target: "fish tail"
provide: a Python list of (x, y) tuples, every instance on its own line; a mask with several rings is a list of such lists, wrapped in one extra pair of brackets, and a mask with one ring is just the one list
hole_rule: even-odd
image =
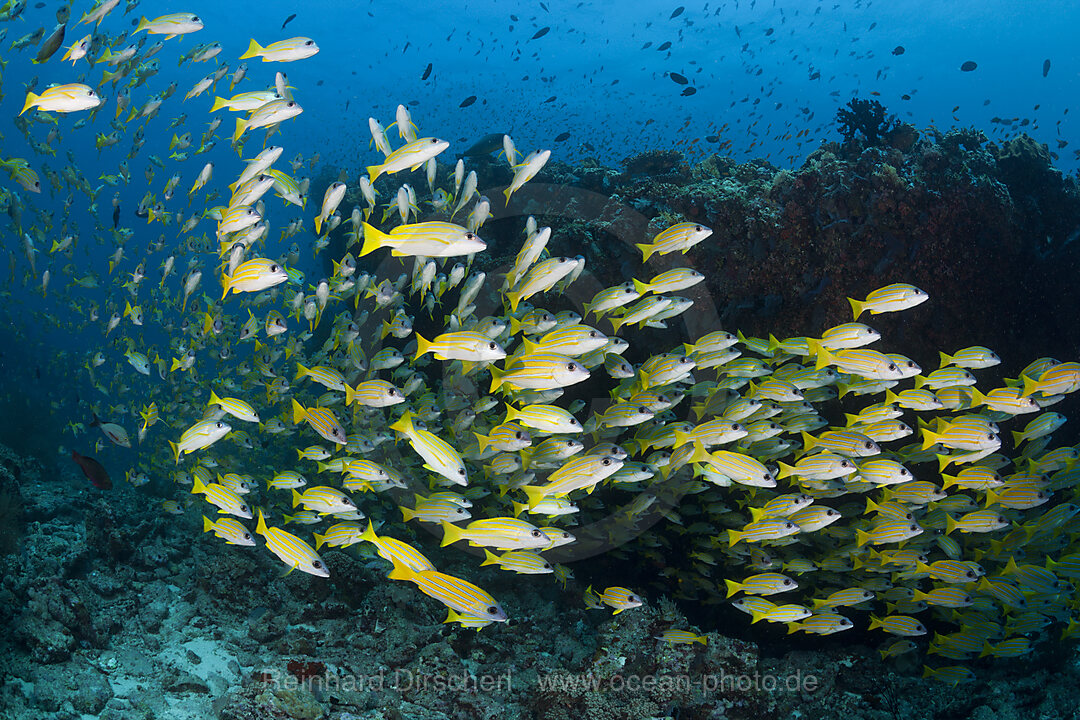
[(228, 101), (221, 97), (215, 96), (210, 112), (215, 112), (227, 106)]
[(238, 141), (241, 135), (243, 134), (247, 127), (247, 121), (239, 117), (236, 121), (236, 127), (232, 139), (234, 143)]
[(207, 405), (217, 405), (221, 404), (221, 400), (216, 394), (214, 390), (211, 390), (211, 394)]
[(346, 384), (345, 388), (346, 400), (346, 405), (351, 405), (353, 402), (356, 395), (356, 390), (350, 385)]
[(733, 547), (739, 543), (743, 539), (744, 533), (735, 530), (729, 529), (728, 534), (729, 546)]
[(651, 284), (639, 281), (639, 280), (633, 278), (633, 284), (635, 289), (640, 295), (644, 295), (648, 293), (652, 288)]
[(25, 101), (24, 105), (22, 109), (19, 114), (20, 116), (32, 107), (33, 107), (40, 96), (35, 94), (32, 92), (28, 92)]
[(531, 509), (535, 507), (543, 500), (545, 496), (543, 487), (539, 486), (524, 486), (520, 489), (524, 491), (528, 499), (528, 507)]
[(379, 165), (367, 166), (367, 170), (371, 184), (375, 182), (375, 181), (383, 172), (385, 165), (381, 164)]
[(294, 382), (296, 382), (307, 376), (311, 374), (309, 369), (302, 364), (298, 362), (297, 365), (297, 371), (294, 377)]
[(298, 424), (304, 420), (306, 416), (306, 412), (302, 405), (301, 405), (293, 398), (292, 405), (292, 415), (294, 424)]
[(430, 349), (432, 342), (425, 339), (416, 331), (415, 336), (417, 344), (417, 348), (414, 361), (419, 360), (420, 357), (430, 351)]
[(146, 29), (150, 24), (150, 22), (144, 15), (140, 20), (136, 28), (135, 33)]
[(1032, 394), (1038, 390), (1038, 382), (1023, 374), (1021, 378), (1023, 386), (1021, 397), (1026, 397)]
[(412, 519), (416, 516), (416, 512), (413, 510), (403, 506), (399, 506), (403, 516), (403, 521), (408, 521)]
[(263, 48), (259, 45), (255, 39), (251, 39), (247, 50), (239, 59), (246, 59), (258, 56), (262, 52)]
[[(857, 528), (856, 532), (857, 540), (857, 547), (861, 547), (865, 545), (870, 539), (870, 533)], [(873, 629), (873, 626), (870, 627)]]
[(388, 576), (389, 579), (410, 581), (416, 577), (417, 573), (410, 568), (402, 564), (395, 563), (393, 569)]
[(923, 428), (923, 436), (922, 449), (925, 450), (935, 444), (941, 436), (932, 432), (927, 428)]
[(206, 492), (206, 487), (199, 478), (198, 476), (193, 475), (193, 485), (191, 490), (191, 494), (202, 494)]
[(316, 229), (316, 235), (321, 235), (321, 227), (323, 218), (321, 214), (314, 219), (315, 231)]
[(303, 499), (300, 493), (299, 494), (294, 488), (292, 491), (292, 507), (297, 507), (301, 503)]
[(325, 535), (321, 535), (317, 533), (313, 533), (313, 536), (316, 542), (316, 550), (320, 549), (322, 545), (326, 542)]
[(376, 542), (378, 539), (373, 527), (373, 523), (369, 520), (368, 524), (364, 530), (360, 535), (360, 539), (369, 542)]
[(956, 529), (958, 525), (957, 521), (950, 515), (946, 514), (946, 529), (945, 534), (948, 535), (952, 533)]
[(463, 530), (446, 521), (442, 521), (440, 524), (444, 532), (444, 533), (440, 546), (447, 546), (463, 538)]
[(504, 190), (505, 202), (507, 204), (508, 204), (510, 197), (512, 193), (512, 189), (508, 187), (508, 188)]
[(940, 367), (944, 367), (952, 362), (954, 358), (950, 356), (943, 352), (939, 351), (940, 363)]
[(480, 434), (482, 433), (473, 432), (477, 439), (480, 453), (483, 453), (489, 445), (490, 445), (491, 441), (490, 437)]
[(361, 226), (363, 230), (363, 244), (360, 253), (361, 257), (369, 254), (382, 247), (389, 236), (364, 221), (361, 221)]
[(260, 507), (259, 511), (256, 532), (258, 534), (267, 535), (267, 527), (262, 509)]
[(742, 584), (735, 581), (729, 579), (725, 579), (725, 584), (727, 588), (727, 596), (729, 598), (735, 594), (742, 588)]
[(173, 358), (172, 364), (169, 372), (173, 372), (181, 367), (181, 363), (177, 358)]
[(484, 550), (485, 556), (485, 560), (480, 564), (481, 566), (490, 565), (499, 565), (499, 557), (486, 548)]
[(852, 308), (854, 316), (854, 320), (857, 320), (864, 311), (865, 307), (865, 302), (858, 301), (852, 298), (847, 298)]
[(489, 393), (493, 393), (501, 387), (504, 381), (505, 370), (500, 370), (493, 366), (489, 368), (490, 373), (491, 371), (492, 379), (489, 389)]
[(643, 262), (647, 262), (652, 255), (655, 251), (655, 246), (652, 244), (634, 244), (638, 249), (642, 251), (643, 255)]

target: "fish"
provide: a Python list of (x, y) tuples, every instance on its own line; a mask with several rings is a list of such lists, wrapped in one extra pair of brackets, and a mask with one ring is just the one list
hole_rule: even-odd
[(189, 34), (203, 29), (203, 23), (196, 14), (181, 12), (161, 16), (153, 20), (149, 20), (145, 17), (141, 17), (133, 33), (145, 31), (149, 34), (164, 34), (167, 40), (182, 34)]
[(297, 13), (292, 13), (285, 19), (281, 27), (282, 30), (284, 30), (286, 26), (294, 19), (297, 17)]
[(97, 488), (103, 490), (108, 490), (112, 488), (112, 483), (107, 471), (97, 460), (80, 454), (74, 450), (71, 450), (71, 457), (79, 466), (86, 478)]
[(319, 52), (319, 48), (315, 41), (307, 37), (297, 37), (275, 42), (263, 47), (255, 39), (250, 39), (248, 48), (239, 59), (261, 58), (262, 62), (293, 62), (311, 57)]
[(91, 87), (80, 83), (72, 83), (63, 85), (55, 85), (46, 89), (39, 95), (28, 90), (20, 116), (33, 107), (41, 111), (65, 113), (76, 112), (95, 108), (101, 104), (102, 99)]
[(465, 108), (470, 106), (474, 104), (477, 100), (477, 96), (472, 95), (462, 100), (458, 108)]
[(974, 71), (977, 67), (977, 63), (973, 61), (968, 60), (961, 64), (960, 69), (963, 72), (970, 72)]

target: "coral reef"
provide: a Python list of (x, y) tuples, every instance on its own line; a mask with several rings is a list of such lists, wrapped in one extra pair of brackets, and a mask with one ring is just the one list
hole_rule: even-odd
[(882, 144), (899, 125), (899, 121), (887, 112), (879, 101), (854, 98), (838, 110), (836, 118), (839, 131), (847, 143), (860, 135), (869, 147)]

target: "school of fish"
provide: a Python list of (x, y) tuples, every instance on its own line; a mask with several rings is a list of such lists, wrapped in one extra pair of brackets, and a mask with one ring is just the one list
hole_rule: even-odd
[[(324, 554), (360, 544), (387, 561), (388, 580), (405, 582), (446, 607), (449, 621), (474, 628), (508, 620), (507, 610), (472, 579), (442, 573), (418, 548), (423, 524), (449, 546), (481, 548), (476, 563), (523, 575), (548, 574), (567, 589), (575, 544), (586, 542), (584, 525), (604, 518), (603, 535), (614, 554), (651, 559), (687, 602), (730, 603), (754, 622), (782, 623), (792, 632), (828, 635), (859, 626), (881, 634), (881, 658), (925, 652), (927, 676), (955, 684), (975, 677), (965, 659), (1022, 656), (1055, 627), (1067, 638), (1080, 636), (1073, 582), (1080, 577), (1080, 507), (1068, 501), (1080, 477), (1076, 447), (1055, 445), (1052, 435), (1067, 419), (1046, 409), (1080, 387), (1080, 363), (1041, 357), (1001, 387), (979, 386), (978, 372), (1002, 362), (988, 347), (949, 348), (932, 372), (893, 352), (864, 318), (921, 306), (928, 293), (898, 281), (851, 302), (854, 320), (813, 337), (755, 338), (718, 329), (658, 352), (635, 343), (641, 327), (667, 328), (694, 304), (677, 294), (707, 279), (690, 266), (654, 271), (659, 257), (678, 260), (712, 235), (701, 223), (679, 222), (640, 242), (639, 278), (602, 289), (579, 312), (546, 310), (584, 273), (587, 258), (549, 255), (550, 230), (529, 217), (513, 265), (498, 279), (473, 268), (493, 206), (463, 161), (440, 163), (451, 143), (422, 133), (404, 105), (389, 126), (370, 118), (371, 141), (383, 157), (353, 181), (343, 172), (309, 208), (307, 180), (293, 176), (318, 156), (284, 161), (290, 119), (304, 112), (285, 73), (262, 69), (264, 63), (301, 61), (320, 52), (310, 37), (257, 41), (237, 60), (225, 59), (219, 42), (196, 43), (182, 54), (173, 38), (205, 31), (198, 15), (179, 11), (118, 31), (119, 0), (102, 0), (70, 27), (87, 31), (66, 50), (71, 82), (27, 90), (17, 124), (37, 153), (66, 157), (62, 171), (18, 157), (2, 159), (12, 281), (22, 254), (22, 288), (61, 298), (73, 319), (36, 321), (99, 328), (103, 343), (82, 364), (95, 393), (92, 423), (70, 422), (68, 441), (139, 449), (125, 475), (134, 487), (165, 480), (174, 492), (162, 512), (203, 515), (203, 530), (245, 552), (271, 553), (286, 571), (329, 577)], [(99, 211), (115, 186), (146, 182), (136, 228), (121, 227), (116, 196), (112, 224), (83, 232), (33, 205), (44, 178), (49, 192)], [(500, 201), (506, 202), (545, 167), (550, 150), (524, 154), (504, 135), (501, 149), (514, 174)], [(97, 186), (78, 169), (75, 145), (86, 142), (87, 126), (95, 127), (97, 151), (127, 154)], [(52, 34), (43, 28), (10, 44), (39, 65), (60, 51), (69, 19), (65, 8)], [(210, 63), (179, 104), (175, 85), (154, 90), (157, 63), (178, 57), (181, 64)], [(619, 614), (647, 602), (639, 589), (589, 586), (578, 601)], [(294, 268), (300, 257), (328, 249), (332, 233), (344, 234), (347, 252), (333, 260), (333, 274), (312, 284)], [(107, 273), (72, 261), (79, 242), (110, 246)], [(176, 113), (171, 139), (146, 136), (141, 123), (159, 113)], [(222, 142), (239, 156), (230, 165), (195, 160)], [(668, 643), (705, 643), (705, 636), (674, 627), (658, 636)], [(108, 488), (104, 467), (74, 453), (98, 488)], [(26, 0), (7, 0), (0, 22), (21, 17)], [(572, 386), (588, 381), (604, 393), (587, 403)], [(138, 179), (129, 164), (162, 145)], [(107, 289), (104, 304), (84, 301), (83, 289)], [(223, 110), (237, 115), (231, 133), (219, 136)], [(631, 348), (648, 358), (635, 365), (623, 357)], [(364, 202), (343, 208), (349, 190)], [(438, 328), (424, 338), (413, 322)]]

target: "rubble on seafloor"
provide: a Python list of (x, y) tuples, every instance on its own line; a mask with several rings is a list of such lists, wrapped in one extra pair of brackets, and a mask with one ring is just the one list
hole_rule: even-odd
[[(6, 720), (275, 719), (341, 720), (494, 718), (587, 719), (690, 718), (767, 719), (1012, 718), (1023, 707), (1025, 716), (1065, 718), (1076, 712), (1073, 697), (1078, 667), (1074, 644), (1056, 646), (1059, 658), (1036, 657), (986, 668), (976, 683), (957, 689), (919, 679), (917, 663), (883, 664), (874, 649), (843, 638), (789, 647), (708, 633), (708, 645), (663, 645), (653, 639), (662, 628), (688, 625), (679, 608), (661, 596), (616, 616), (582, 607), (582, 576), (562, 590), (554, 582), (529, 582), (489, 569), (482, 580), (508, 611), (513, 620), (476, 631), (443, 624), (444, 609), (406, 584), (386, 580), (386, 563), (349, 550), (326, 552), (330, 579), (295, 573), (283, 578), (269, 553), (240, 552), (201, 530), (198, 512), (175, 518), (160, 512), (160, 497), (124, 484), (105, 494), (88, 487), (73, 467), (45, 474), (39, 463), (0, 447), (0, 489), (15, 488), (22, 500), (18, 547), (0, 558), (0, 620), (9, 631), (0, 636), (0, 716)], [(450, 572), (477, 573), (457, 555), (443, 559), (431, 538), (411, 538)]]

